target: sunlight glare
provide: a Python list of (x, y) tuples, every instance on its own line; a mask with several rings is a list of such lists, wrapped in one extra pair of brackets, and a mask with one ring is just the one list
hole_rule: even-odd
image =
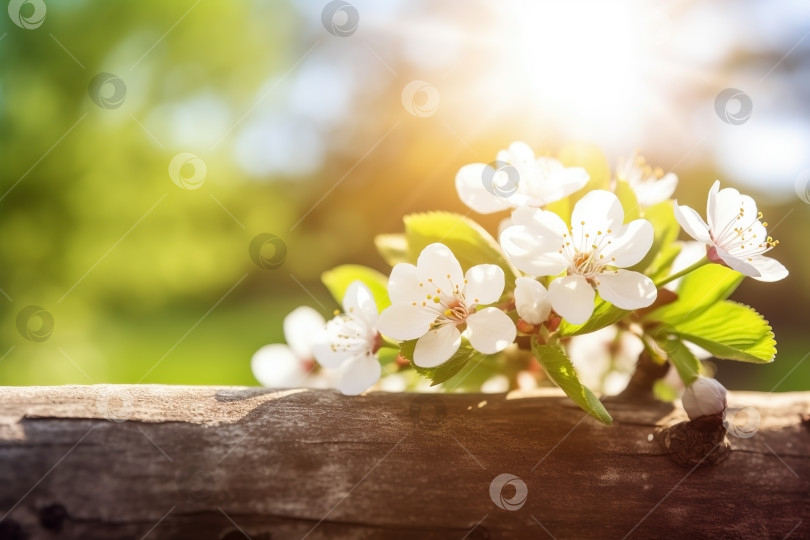
[(550, 110), (580, 135), (600, 138), (618, 130), (630, 140), (639, 127), (633, 119), (640, 117), (639, 110), (654, 98), (644, 72), (651, 56), (669, 30), (666, 16), (659, 10), (651, 10), (636, 2), (626, 1), (608, 2), (528, 2), (521, 6), (522, 39), (521, 47), (524, 64), (537, 106)]

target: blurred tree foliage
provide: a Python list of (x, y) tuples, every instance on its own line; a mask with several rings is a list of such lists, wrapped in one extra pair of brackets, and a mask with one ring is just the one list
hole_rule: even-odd
[[(378, 40), (372, 49), (364, 39), (342, 39), (323, 31), (319, 5), (248, 1), (124, 3), (68, 0), (47, 2), (47, 14), (40, 28), (25, 30), (0, 13), (0, 286), (0, 384), (48, 384), (106, 382), (154, 382), (204, 384), (254, 384), (248, 359), (261, 345), (282, 340), (281, 318), (298, 304), (307, 303), (327, 314), (336, 307), (318, 280), (322, 271), (340, 263), (357, 262), (387, 270), (372, 248), (374, 234), (400, 231), (403, 214), (440, 208), (465, 213), (452, 185), (456, 170), (465, 163), (490, 160), (513, 139), (552, 153), (567, 141), (507, 98), (476, 103), (467, 83), (493, 62), (486, 51), (472, 46), (459, 66), (416, 69), (396, 40)], [(797, 202), (792, 205), (765, 209), (772, 226), (785, 216), (775, 235), (783, 242), (775, 254), (791, 269), (791, 278), (776, 284), (745, 283), (737, 298), (758, 307), (773, 323), (781, 342), (779, 368), (760, 367), (739, 386), (769, 390), (806, 353), (805, 321), (785, 306), (808, 305), (810, 262), (803, 251), (810, 226), (810, 206)], [(243, 128), (258, 117), (271, 126), (275, 115), (291, 115), (289, 134), (314, 124), (324, 149), (322, 161), (300, 173), (249, 174), (237, 159)], [(441, 113), (429, 118), (413, 117), (403, 109), (400, 94), (405, 83), (419, 77), (441, 82)], [(276, 234), (288, 245), (287, 260), (275, 271), (258, 268), (247, 253), (251, 239), (261, 233)], [(181, 190), (168, 175), (169, 162), (180, 152), (191, 152), (206, 162), (206, 180), (198, 190)], [(704, 205), (707, 189), (718, 173), (709, 163), (698, 168), (680, 171), (679, 199), (698, 208)], [(17, 314), (27, 305), (40, 305), (54, 316), (53, 335), (40, 343), (25, 339), (17, 329)], [(126, 95), (118, 108), (102, 108), (91, 99), (90, 82), (100, 73), (111, 73), (125, 82)], [(323, 77), (291, 89), (290, 82), (311, 62), (320, 62)], [(784, 390), (810, 386), (809, 369), (801, 368), (778, 388)], [(486, 28), (490, 19), (480, 10), (467, 13), (464, 21), (472, 30)], [(303, 108), (290, 105), (292, 90), (309, 95)], [(352, 87), (346, 102), (334, 101), (341, 83)], [(503, 216), (485, 216), (479, 220), (492, 231)], [(388, 35), (362, 13), (377, 38)], [(456, 14), (456, 6), (446, 3), (444, 16)]]

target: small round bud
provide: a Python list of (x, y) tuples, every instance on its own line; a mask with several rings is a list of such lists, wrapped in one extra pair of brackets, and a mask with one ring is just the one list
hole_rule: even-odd
[(535, 325), (532, 324), (526, 321), (521, 318), (517, 320), (516, 326), (519, 331), (525, 334), (529, 334), (534, 333), (536, 329)]
[(694, 420), (701, 417), (720, 414), (725, 410), (727, 405), (726, 396), (726, 389), (717, 380), (707, 377), (699, 376), (699, 378), (686, 389), (682, 397), (682, 404), (690, 419)]

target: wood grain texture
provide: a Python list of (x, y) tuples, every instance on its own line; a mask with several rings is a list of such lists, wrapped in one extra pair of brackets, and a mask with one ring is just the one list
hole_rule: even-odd
[[(761, 416), (753, 437), (726, 436), (727, 456), (712, 466), (708, 457), (696, 467), (681, 467), (666, 453), (662, 428), (686, 420), (682, 411), (664, 403), (635, 404), (605, 401), (616, 423), (609, 428), (588, 417), (555, 390), (529, 396), (465, 394), (372, 394), (349, 398), (332, 391), (166, 386), (96, 386), (0, 388), (0, 538), (312, 538), (751, 538), (810, 538), (810, 393), (769, 394), (737, 393), (730, 395), (730, 406), (754, 408)], [(501, 509), (490, 495), (490, 483), (503, 472), (519, 478), (496, 493), (497, 502), (513, 500), (521, 481), (528, 491), (522, 508)]]

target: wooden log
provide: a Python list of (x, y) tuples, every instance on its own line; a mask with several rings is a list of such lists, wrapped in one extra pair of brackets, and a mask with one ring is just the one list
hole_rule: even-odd
[(273, 538), (719, 538), (810, 538), (810, 393), (767, 394), (733, 393), (729, 407), (748, 408), (728, 416), (731, 433), (685, 467), (675, 462), (665, 444), (682, 438), (670, 427), (686, 419), (683, 412), (669, 404), (605, 401), (616, 422), (608, 427), (587, 416), (555, 389), (528, 396), (468, 394), (371, 394), (351, 398), (326, 390), (99, 385), (95, 386), (0, 387), (0, 538)]

